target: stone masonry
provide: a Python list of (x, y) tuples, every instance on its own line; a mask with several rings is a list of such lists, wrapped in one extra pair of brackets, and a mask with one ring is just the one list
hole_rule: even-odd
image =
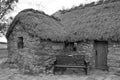
[[(55, 60), (55, 57), (53, 56), (58, 55), (66, 54), (69, 55), (75, 55), (84, 54), (90, 56), (87, 58), (90, 58), (91, 66), (94, 66), (93, 53), (92, 55), (93, 51), (93, 45), (90, 43), (77, 43), (77, 50), (75, 51), (71, 50), (72, 46), (67, 46), (69, 47), (65, 48), (65, 44), (64, 42), (60, 42), (41, 39), (42, 38), (35, 36), (37, 35), (32, 35), (27, 32), (18, 24), (17, 24), (15, 28), (14, 27), (13, 31), (9, 37), (8, 43), (9, 57), (9, 61), (16, 63), (19, 68), (23, 71), (30, 70), (28, 71), (34, 72), (39, 71), (37, 72), (42, 72), (46, 71), (47, 67), (50, 67), (50, 65), (52, 66)], [(24, 48), (22, 49), (18, 49), (18, 37), (23, 37)]]
[(118, 42), (112, 42), (109, 44), (108, 53), (108, 61), (107, 61), (110, 73), (111, 72), (120, 72), (120, 43)]

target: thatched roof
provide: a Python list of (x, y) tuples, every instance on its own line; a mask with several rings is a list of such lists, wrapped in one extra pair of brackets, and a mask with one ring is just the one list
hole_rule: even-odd
[(92, 7), (91, 5), (84, 6), (82, 7), (80, 6), (75, 8), (75, 9), (64, 11), (64, 13), (58, 12), (57, 14), (53, 14), (58, 16), (57, 17), (61, 20), (59, 20), (54, 17), (49, 16), (42, 12), (41, 12), (34, 10), (29, 10), (31, 9), (24, 10), (17, 15), (8, 30), (6, 37), (8, 38), (13, 29), (17, 22), (19, 22), (25, 25), (27, 25), (31, 26), (31, 28), (27, 27), (26, 28), (27, 31), (33, 34), (35, 34), (44, 39), (48, 39), (60, 41), (67, 41), (74, 42), (72, 41), (90, 40), (107, 40), (120, 41), (120, 1), (116, 0), (107, 0), (111, 2), (100, 2), (97, 4), (92, 3)]
[(112, 40), (116, 41), (120, 40), (120, 1), (118, 1), (116, 2), (105, 3), (103, 4), (87, 7), (82, 8), (80, 7), (79, 9), (79, 7), (73, 10), (71, 10), (59, 15), (60, 20), (61, 18), (61, 23), (65, 26), (65, 30), (67, 33), (68, 34), (66, 38), (68, 39), (66, 40), (72, 41), (89, 40)]
[(43, 39), (49, 39), (57, 41), (63, 41), (64, 39), (64, 37), (65, 31), (63, 30), (64, 28), (62, 24), (58, 22), (58, 20), (56, 18), (49, 16), (42, 12), (35, 10), (31, 9), (28, 9), (21, 11), (15, 18), (11, 24), (6, 35), (7, 38), (9, 38), (9, 36), (11, 33), (13, 29), (16, 25), (18, 23), (20, 23), (22, 28), (22, 25), (26, 31), (31, 34), (34, 35), (38, 36)]

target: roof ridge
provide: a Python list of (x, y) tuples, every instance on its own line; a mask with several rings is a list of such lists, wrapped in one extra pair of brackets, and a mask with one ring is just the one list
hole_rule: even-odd
[[(20, 22), (23, 15), (23, 19), (25, 19), (25, 17), (24, 16), (28, 17), (29, 15), (31, 18), (32, 16), (36, 17), (38, 15), (38, 16), (44, 16), (44, 18), (49, 18), (49, 19), (45, 19), (45, 20), (49, 20), (50, 21), (50, 24), (54, 24), (54, 26), (53, 26), (54, 27), (54, 26), (62, 26), (62, 24), (60, 23), (60, 20), (56, 19), (54, 16), (51, 16), (44, 13), (44, 12), (41, 12), (37, 10), (34, 10), (34, 9), (25, 9), (25, 10), (23, 10), (17, 14), (11, 24), (10, 24), (10, 27), (9, 27), (6, 35), (6, 37), (8, 40), (9, 36), (12, 31), (15, 25)], [(56, 32), (54, 31), (54, 29), (50, 29), (53, 30), (53, 32), (51, 31), (51, 34), (54, 32), (54, 33), (56, 33), (55, 36), (57, 33), (56, 32), (58, 32), (59, 33), (60, 32), (60, 34), (59, 35), (62, 36), (62, 33), (61, 33), (59, 28), (61, 28), (62, 31), (63, 27), (58, 27), (58, 29), (56, 30)], [(42, 24), (39, 24), (39, 25), (42, 25)], [(45, 36), (46, 38), (47, 36)], [(50, 19), (50, 20), (49, 19)], [(59, 24), (58, 24), (59, 23)], [(59, 29), (59, 30), (58, 30)], [(51, 36), (50, 36), (51, 37)], [(56, 36), (57, 37), (57, 36)]]
[(18, 15), (23, 12), (27, 12), (30, 11), (34, 13), (42, 14), (49, 17), (54, 19), (58, 21), (59, 21), (61, 20), (56, 17), (52, 15), (49, 15), (42, 11), (37, 10), (30, 8), (27, 9), (25, 9), (18, 13)]

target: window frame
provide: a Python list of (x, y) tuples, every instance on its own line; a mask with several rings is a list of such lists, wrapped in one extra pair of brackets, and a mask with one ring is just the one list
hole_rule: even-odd
[(17, 45), (18, 49), (23, 49), (24, 47), (23, 37), (18, 37), (18, 40)]

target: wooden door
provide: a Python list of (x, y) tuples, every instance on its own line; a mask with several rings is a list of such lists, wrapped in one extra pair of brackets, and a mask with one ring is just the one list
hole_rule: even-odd
[(95, 67), (98, 69), (107, 70), (107, 60), (108, 46), (108, 42), (106, 41), (95, 41), (95, 52), (96, 50), (95, 55), (96, 55), (95, 58), (96, 56), (95, 61)]

